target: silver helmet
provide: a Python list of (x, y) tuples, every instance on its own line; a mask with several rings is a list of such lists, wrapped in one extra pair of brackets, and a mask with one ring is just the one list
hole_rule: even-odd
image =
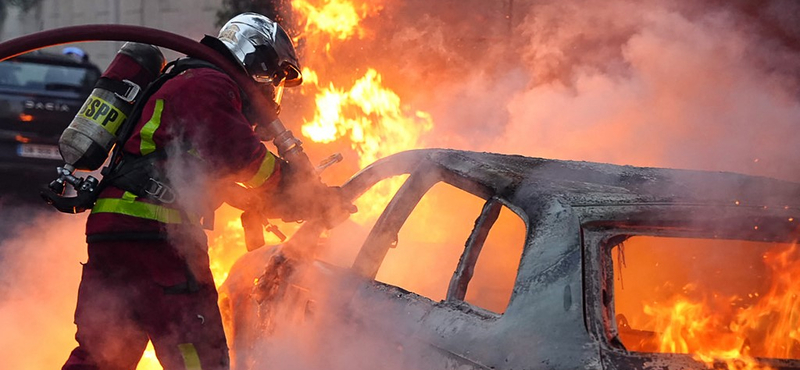
[(291, 38), (287, 34), (280, 25), (267, 17), (257, 13), (247, 12), (238, 15), (229, 20), (221, 29), (218, 38), (229, 49), (251, 77), (259, 83), (270, 84), (278, 88), (301, 85), (302, 79), (299, 64)]

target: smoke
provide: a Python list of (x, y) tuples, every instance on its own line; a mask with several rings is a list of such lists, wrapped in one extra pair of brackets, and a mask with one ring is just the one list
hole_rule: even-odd
[[(432, 141), (438, 145), (453, 143), (455, 147), (479, 141), (472, 149), (564, 159), (573, 159), (639, 165), (733, 171), (794, 179), (799, 165), (790, 152), (798, 138), (797, 124), (799, 117), (797, 31), (768, 29), (779, 15), (786, 25), (799, 14), (795, 5), (775, 0), (758, 9), (743, 9), (745, 5), (693, 5), (688, 2), (644, 3), (621, 0), (609, 2), (534, 2), (516, 30), (517, 40), (486, 50), (497, 55), (519, 57), (508, 70), (489, 79), (490, 70), (474, 71), (460, 84), (450, 84), (440, 96), (457, 98), (435, 101), (435, 137), (449, 139)], [(516, 49), (516, 54), (496, 51), (504, 46)], [(472, 119), (464, 119), (464, 112), (469, 112)], [(482, 82), (484, 90), (476, 89)]]
[[(230, 310), (236, 311), (235, 324), (226, 328), (229, 333), (237, 333), (235, 342), (230, 344), (235, 368), (269, 369), (276, 368), (309, 369), (360, 369), (377, 368), (397, 370), (425, 367), (419, 355), (423, 354), (419, 339), (409, 335), (414, 326), (415, 315), (404, 317), (398, 316), (398, 312), (408, 312), (407, 301), (380, 299), (380, 295), (370, 296), (369, 287), (365, 292), (362, 280), (349, 279), (340, 268), (299, 264), (293, 264), (294, 271), (283, 283), (285, 290), (257, 307), (250, 293), (252, 277), (249, 273), (263, 268), (276, 249), (264, 250), (250, 253), (238, 262), (235, 271), (241, 275), (233, 276), (220, 288), (223, 316)], [(271, 265), (272, 272), (288, 265)], [(332, 268), (340, 273), (329, 274)]]
[[(318, 53), (306, 50), (304, 63), (339, 86), (357, 78), (367, 67), (375, 67), (408, 105), (431, 113), (435, 126), (424, 142), (428, 146), (635, 165), (730, 171), (797, 180), (798, 163), (791, 154), (798, 137), (800, 69), (798, 5), (785, 1), (750, 2), (738, 1), (705, 1), (642, 2), (623, 0), (599, 2), (555, 1), (514, 1), (515, 10), (499, 9), (508, 2), (464, 1), (456, 9), (449, 1), (422, 5), (412, 1), (387, 3), (381, 17), (364, 20), (370, 36)], [(282, 365), (305, 368), (320, 358), (336, 359), (335, 353), (371, 360), (370, 349), (354, 351), (362, 343), (343, 339), (354, 329), (346, 324), (349, 312), (334, 311), (330, 315), (344, 317), (332, 332), (343, 335), (323, 346), (337, 351), (305, 352), (309, 339), (320, 340), (307, 330), (326, 335), (324, 326), (292, 327), (295, 331), (274, 341), (270, 355), (278, 356)], [(359, 338), (373, 339), (372, 333), (361, 333)], [(403, 331), (402, 324), (386, 332)], [(503, 22), (502, 12), (508, 12), (508, 23)], [(284, 117), (296, 114), (285, 109)]]
[[(435, 127), (425, 139), (426, 145), (612, 163), (733, 171), (798, 180), (798, 164), (791, 149), (798, 140), (800, 68), (798, 6), (792, 1), (767, 1), (752, 5), (744, 1), (707, 1), (640, 2), (629, 0), (599, 1), (515, 1), (513, 12), (502, 7), (507, 2), (474, 0), (452, 7), (453, 2), (388, 2), (380, 16), (368, 18), (363, 25), (371, 30), (364, 39), (337, 43), (329, 52), (304, 51), (303, 62), (336, 83), (358, 79), (368, 67), (375, 67), (410, 107), (432, 113)], [(74, 344), (72, 318), (80, 270), (79, 261), (84, 261), (83, 217), (49, 217), (37, 218), (2, 242), (0, 319), (3, 335), (0, 352), (11, 368), (53, 368), (61, 365)], [(275, 368), (393, 368), (414, 352), (411, 342), (386, 342), (350, 323), (377, 317), (376, 327), (393, 334), (408, 328), (402, 322), (380, 321), (382, 306), (360, 306), (373, 311), (351, 311), (334, 296), (322, 296), (317, 309), (331, 308), (325, 319), (286, 325), (262, 346)], [(301, 122), (311, 104), (291, 101), (299, 96), (289, 96), (282, 115), (286, 122)], [(334, 292), (353, 290), (345, 281), (316, 286), (315, 291)], [(195, 174), (181, 167), (176, 178), (192, 178)], [(329, 152), (306, 142), (309, 151)], [(197, 190), (189, 181), (180, 189)]]
[[(388, 2), (380, 14), (392, 16), (366, 18), (364, 38), (327, 44), (316, 39), (303, 54), (303, 62), (322, 76), (321, 85), (349, 86), (371, 67), (381, 72), (385, 85), (395, 89), (410, 109), (431, 112), (435, 127), (425, 139), (425, 145), (612, 163), (742, 172), (794, 179), (799, 165), (790, 156), (792, 145), (798, 138), (798, 51), (792, 17), (797, 7), (775, 0), (756, 8), (740, 2), (640, 2), (620, 0), (597, 3), (581, 1), (514, 1), (517, 7), (505, 22), (501, 2), (473, 1), (456, 9), (444, 2), (421, 6), (408, 2)], [(419, 323), (394, 322), (393, 310), (410, 306), (406, 301), (365, 300), (348, 281), (298, 276), (287, 294), (294, 296), (272, 310), (272, 318), (256, 317), (253, 325), (277, 322), (267, 338), (256, 340), (239, 349), (257, 357), (271, 368), (415, 368), (405, 362), (424, 353), (405, 332)], [(302, 117), (312, 117), (310, 95), (305, 102), (285, 102), (282, 116), (286, 122), (303, 122)], [(312, 313), (291, 311), (309, 299), (314, 302)], [(243, 278), (237, 294), (249, 294), (252, 278)], [(353, 250), (347, 249), (348, 259), (334, 253), (333, 260), (349, 260)], [(306, 143), (310, 152), (324, 152), (317, 145)], [(233, 305), (253, 304), (246, 298)], [(389, 341), (380, 334), (393, 333)]]
[[(435, 126), (423, 139), (423, 146), (440, 147), (625, 164), (730, 171), (793, 179), (798, 166), (789, 153), (798, 136), (800, 72), (800, 5), (790, 1), (747, 2), (743, 1), (680, 1), (644, 3), (628, 0), (602, 2), (530, 0), (507, 2), (469, 1), (454, 9), (449, 3), (385, 2), (379, 16), (364, 18), (365, 36), (344, 41), (308, 42), (300, 49), (302, 62), (320, 75), (320, 86), (348, 87), (370, 67), (381, 73), (385, 85), (398, 93), (408, 113), (418, 110), (430, 112)], [(312, 96), (292, 96), (282, 112), (285, 123), (302, 122), (313, 116)], [(311, 154), (350, 150), (344, 140), (338, 145), (306, 145)]]
[(5, 207), (3, 221), (4, 237), (0, 244), (0, 331), (0, 355), (4, 360), (4, 368), (15, 369), (35, 369), (60, 368), (72, 349), (78, 344), (74, 341), (75, 327), (72, 323), (82, 262), (86, 261), (84, 235), (85, 217), (81, 216), (55, 214), (51, 209), (45, 213), (35, 207), (11, 208)]

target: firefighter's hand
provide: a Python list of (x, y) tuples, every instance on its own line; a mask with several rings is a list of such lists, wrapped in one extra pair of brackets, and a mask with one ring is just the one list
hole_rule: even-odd
[(342, 198), (340, 187), (330, 187), (320, 184), (320, 186), (301, 186), (288, 190), (276, 206), (276, 211), (282, 220), (287, 222), (309, 220), (322, 220), (327, 228), (331, 228), (348, 218), (350, 214), (356, 212), (356, 207)]
[(276, 192), (272, 195), (271, 208), (267, 213), (288, 222), (307, 220), (322, 220), (326, 227), (330, 228), (347, 219), (351, 213), (357, 212), (355, 206), (345, 199), (339, 187), (330, 187), (322, 183), (316, 173), (304, 173), (282, 162), (280, 183)]

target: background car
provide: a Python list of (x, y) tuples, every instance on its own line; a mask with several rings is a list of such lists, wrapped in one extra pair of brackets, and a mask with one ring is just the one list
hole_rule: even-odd
[(38, 199), (38, 189), (57, 177), (55, 168), (63, 164), (58, 148), (58, 140), (63, 130), (69, 125), (93, 87), (102, 72), (93, 64), (64, 55), (41, 51), (37, 51), (0, 62), (0, 174), (4, 179), (0, 184), (0, 201), (20, 199)]

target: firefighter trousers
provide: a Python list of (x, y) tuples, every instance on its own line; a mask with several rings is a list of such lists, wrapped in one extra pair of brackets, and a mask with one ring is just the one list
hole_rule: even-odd
[(149, 339), (153, 343), (158, 359), (165, 370), (216, 370), (229, 368), (228, 351), (217, 301), (217, 294), (209, 266), (205, 243), (184, 248), (162, 241), (132, 242), (113, 241), (89, 243), (88, 250), (89, 258), (83, 269), (75, 315), (77, 348), (73, 350), (62, 370), (135, 370)]

